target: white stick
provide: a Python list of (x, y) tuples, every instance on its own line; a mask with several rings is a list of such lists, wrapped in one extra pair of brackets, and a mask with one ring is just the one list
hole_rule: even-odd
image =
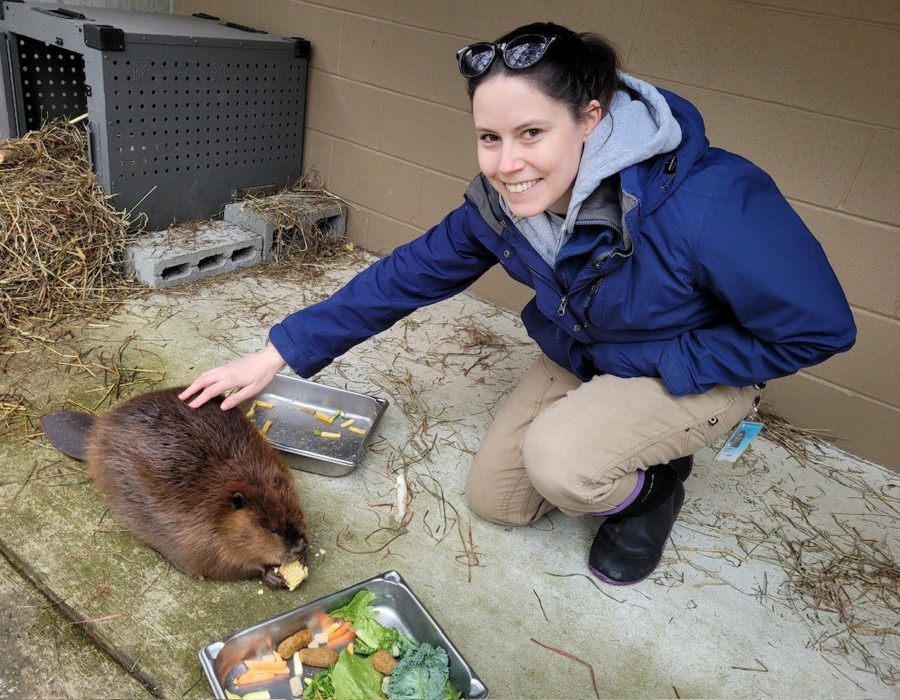
[(405, 517), (408, 493), (408, 489), (406, 479), (402, 472), (397, 475), (396, 489), (397, 493), (397, 512), (394, 517), (395, 521), (398, 523), (402, 523)]

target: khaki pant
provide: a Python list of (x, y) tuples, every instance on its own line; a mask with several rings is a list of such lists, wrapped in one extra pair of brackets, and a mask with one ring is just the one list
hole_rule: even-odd
[(467, 478), (466, 493), (471, 509), (486, 520), (508, 525), (527, 525), (555, 507), (572, 516), (609, 511), (625, 501), (638, 484), (637, 471), (697, 452), (731, 431), (748, 414), (759, 391), (754, 387), (738, 388), (721, 385), (705, 393), (673, 397), (656, 378), (619, 378), (605, 374), (585, 382), (541, 355), (507, 399), (483, 439)]

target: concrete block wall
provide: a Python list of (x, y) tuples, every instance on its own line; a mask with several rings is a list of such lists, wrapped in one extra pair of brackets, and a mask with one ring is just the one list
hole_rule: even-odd
[(143, 234), (126, 248), (126, 260), (138, 280), (152, 288), (167, 288), (254, 265), (263, 259), (264, 238), (229, 221), (210, 221), (196, 224), (189, 230), (184, 229), (172, 231), (166, 230)]
[[(289, 238), (295, 235), (295, 229), (302, 230), (309, 226), (316, 226), (331, 240), (339, 240), (345, 236), (346, 220), (343, 204), (337, 203), (327, 205), (307, 205), (304, 196), (297, 194), (285, 193), (278, 196), (280, 200), (293, 208), (292, 224), (288, 230), (282, 229), (281, 233)], [(223, 219), (259, 236), (262, 241), (262, 260), (270, 260), (278, 228), (267, 215), (245, 206), (244, 202), (235, 202), (226, 205), (223, 210)]]
[[(305, 165), (320, 170), (330, 190), (348, 202), (347, 238), (374, 252), (386, 252), (426, 230), (459, 203), (468, 180), (477, 172), (470, 108), (454, 60), (455, 50), (473, 40), (490, 39), (521, 23), (550, 19), (575, 29), (601, 32), (619, 47), (626, 71), (692, 99), (704, 115), (712, 143), (745, 155), (771, 173), (789, 200), (822, 242), (849, 296), (860, 331), (856, 348), (821, 365), (772, 383), (770, 399), (775, 411), (798, 426), (826, 430), (842, 449), (900, 471), (900, 176), (896, 164), (900, 155), (900, 2), (890, 0), (577, 0), (561, 3), (468, 0), (376, 3), (364, 0), (174, 0), (175, 13), (205, 12), (282, 35), (305, 36), (313, 45), (306, 126)], [(473, 286), (473, 292), (518, 311), (530, 296), (498, 270)]]
[(153, 288), (166, 288), (225, 273), (272, 259), (276, 235), (291, 239), (313, 226), (334, 242), (344, 238), (346, 227), (345, 207), (340, 202), (328, 203), (316, 202), (299, 193), (282, 193), (278, 195), (278, 205), (290, 208), (290, 226), (276, 225), (270, 216), (240, 202), (228, 203), (223, 210), (223, 219), (194, 222), (169, 229), (142, 234), (125, 249), (126, 262), (139, 281)]

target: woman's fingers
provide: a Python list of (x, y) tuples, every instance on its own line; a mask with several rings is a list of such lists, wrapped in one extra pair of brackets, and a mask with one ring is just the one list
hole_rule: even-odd
[(225, 365), (204, 372), (178, 395), (181, 400), (191, 399), (188, 404), (192, 408), (198, 408), (211, 399), (232, 390), (236, 390), (222, 401), (221, 408), (226, 411), (258, 393), (269, 384), (284, 363), (277, 351), (270, 347), (265, 350), (233, 361)]

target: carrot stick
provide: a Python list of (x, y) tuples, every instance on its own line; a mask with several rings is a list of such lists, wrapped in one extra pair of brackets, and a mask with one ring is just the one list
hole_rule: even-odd
[(249, 671), (264, 671), (273, 672), (277, 675), (288, 674), (289, 670), (286, 661), (266, 661), (249, 659), (244, 661)]
[(271, 680), (275, 678), (275, 673), (271, 671), (255, 671), (251, 670), (244, 673), (235, 678), (234, 683), (237, 685), (251, 684)]
[(355, 632), (350, 630), (342, 634), (335, 636), (329, 639), (326, 646), (331, 647), (339, 646), (340, 645), (353, 640), (356, 636)]
[(338, 625), (334, 629), (329, 632), (329, 640), (334, 637), (341, 636), (345, 634), (351, 630), (351, 623), (346, 620), (340, 620)]

